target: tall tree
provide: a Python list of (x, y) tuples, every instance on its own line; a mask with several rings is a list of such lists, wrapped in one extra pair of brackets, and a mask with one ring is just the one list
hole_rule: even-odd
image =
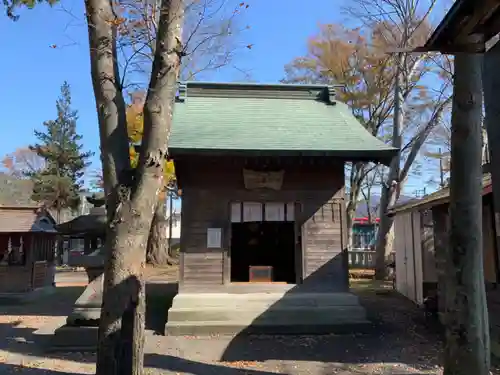
[[(104, 292), (99, 331), (99, 343), (97, 359), (97, 375), (130, 374), (141, 374), (143, 366), (145, 288), (142, 271), (145, 260), (145, 248), (159, 194), (163, 186), (164, 169), (173, 108), (182, 58), (190, 52), (191, 35), (182, 34), (186, 2), (182, 0), (162, 0), (158, 2), (133, 2), (128, 10), (119, 3), (102, 0), (85, 0), (85, 7), (89, 38), (90, 66), (99, 125), (104, 188), (107, 199), (108, 227), (106, 241), (107, 255), (104, 276)], [(122, 35), (127, 22), (140, 14), (146, 14), (143, 8), (149, 4), (153, 10), (148, 19), (151, 27), (143, 28), (146, 40), (152, 46), (151, 65), (142, 71), (149, 77), (145, 86), (147, 93), (143, 111), (144, 131), (137, 169), (131, 169), (126, 118), (126, 102), (124, 98), (129, 88), (137, 89), (133, 74), (125, 75), (134, 65), (132, 61), (135, 57), (144, 56), (142, 48), (136, 48), (135, 44)], [(24, 0), (6, 0), (7, 14), (12, 17), (13, 7), (35, 4)], [(199, 4), (212, 15), (218, 5), (210, 0), (196, 1), (192, 4)], [(199, 49), (207, 41), (211, 40), (210, 35), (205, 35), (195, 47)], [(229, 12), (237, 13), (246, 8), (246, 3), (238, 2), (237, 8)], [(202, 25), (207, 12), (199, 12), (200, 21), (194, 25)], [(227, 10), (224, 0), (218, 7)]]
[[(185, 2), (183, 36), (186, 41), (181, 62), (180, 75), (183, 80), (205, 79), (211, 72), (224, 68), (234, 68), (233, 61), (235, 55), (244, 45), (237, 44), (237, 38), (246, 27), (239, 26), (238, 18), (249, 5), (243, 2), (238, 2), (232, 7), (226, 0), (209, 0), (199, 1), (191, 0)], [(143, 77), (149, 74), (154, 56), (159, 14), (158, 2), (129, 0), (120, 2), (119, 12), (125, 16), (119, 28), (119, 48), (124, 57), (124, 77), (121, 79), (137, 91), (129, 92), (132, 102), (127, 109), (127, 121), (130, 142), (136, 145), (141, 144), (143, 131), (143, 120), (142, 107), (144, 103), (145, 91), (139, 79), (127, 79), (126, 77)], [(147, 249), (147, 262), (158, 265), (173, 263), (172, 254), (168, 254), (168, 248), (166, 200), (168, 195), (176, 195), (175, 180), (173, 173), (173, 161), (166, 165), (167, 171), (165, 186), (159, 197), (152, 223)]]
[[(414, 105), (413, 100), (421, 101), (413, 89), (417, 89), (419, 93), (428, 99), (431, 90), (423, 91), (418, 89), (422, 84), (421, 78), (430, 71), (429, 65), (432, 61), (428, 54), (416, 54), (404, 52), (416, 46), (424, 45), (432, 29), (427, 18), (436, 4), (436, 0), (431, 0), (424, 3), (418, 0), (354, 0), (347, 9), (350, 14), (365, 25), (377, 25), (388, 48), (387, 52), (391, 49), (401, 51), (391, 55), (395, 70), (393, 89), (394, 104), (392, 114), (391, 144), (401, 150), (393, 160), (387, 173), (387, 177), (382, 186), (380, 208), (380, 222), (376, 244), (376, 279), (383, 279), (386, 275), (386, 261), (393, 244), (393, 220), (387, 214), (387, 210), (399, 198), (409, 173), (423, 145), (435, 127), (439, 124), (451, 104), (450, 85), (449, 79), (443, 81), (441, 87), (433, 96), (425, 111), (426, 118), (422, 121), (422, 105)], [(411, 136), (408, 135), (408, 124), (412, 125), (413, 131)], [(443, 74), (440, 68), (436, 73), (441, 77)]]
[[(349, 105), (355, 115), (372, 135), (381, 136), (390, 117), (393, 104), (392, 90), (391, 90), (394, 73), (394, 67), (389, 56), (385, 52), (385, 44), (375, 27), (362, 30), (358, 28), (351, 29), (332, 24), (321, 25), (319, 34), (311, 39), (308, 44), (308, 52), (306, 56), (297, 58), (285, 67), (286, 75), (285, 82), (302, 83), (325, 83), (342, 85), (337, 94), (339, 99)], [(352, 241), (352, 225), (357, 205), (360, 201), (363, 180), (375, 167), (365, 163), (351, 163), (347, 169), (349, 196), (347, 207), (347, 231), (349, 235), (349, 245)]]
[[(395, 79), (399, 71), (400, 62), (386, 52), (394, 46), (394, 41), (399, 32), (397, 26), (392, 26), (383, 20), (372, 19), (362, 28), (349, 29), (334, 25), (322, 26), (319, 35), (309, 41), (307, 56), (296, 59), (286, 67), (286, 81), (293, 82), (343, 84), (338, 94), (340, 100), (348, 104), (355, 115), (370, 133), (389, 143), (394, 139), (393, 131), (394, 113), (396, 108)], [(402, 125), (397, 127), (397, 141), (405, 142), (401, 147), (402, 151), (395, 160), (402, 164), (398, 177), (404, 182), (417, 155), (429, 132), (440, 120), (449, 103), (449, 80), (444, 80), (441, 76), (441, 69), (431, 61), (425, 61), (421, 64), (415, 58), (409, 58), (403, 62), (405, 69), (411, 71), (405, 78), (400, 91), (408, 107)], [(365, 178), (375, 171), (377, 176), (386, 175), (382, 182), (383, 190), (390, 191), (390, 183), (388, 188), (387, 173), (382, 173), (377, 166), (366, 163), (353, 163), (347, 167), (349, 201), (347, 205), (347, 219), (349, 234), (356, 207), (360, 203)], [(419, 44), (427, 34), (430, 27), (423, 21), (410, 40), (411, 44)], [(441, 86), (432, 90), (424, 83), (423, 77), (429, 74), (436, 74)], [(404, 183), (400, 183), (393, 195), (393, 200), (398, 196)], [(382, 199), (381, 204), (384, 213), (390, 201)]]
[(76, 126), (78, 117), (77, 111), (72, 109), (70, 86), (66, 81), (61, 87), (61, 95), (56, 102), (57, 119), (44, 122), (45, 131), (35, 131), (35, 135), (39, 142), (29, 148), (45, 161), (44, 169), (26, 172), (33, 182), (33, 192), (32, 199), (39, 202), (43, 202), (49, 207), (56, 211), (59, 222), (62, 208), (77, 209), (80, 200), (79, 193), (83, 183), (82, 179), (86, 167), (90, 165), (88, 159), (94, 154), (90, 152), (82, 152), (83, 146), (80, 142), (82, 138), (76, 131)]

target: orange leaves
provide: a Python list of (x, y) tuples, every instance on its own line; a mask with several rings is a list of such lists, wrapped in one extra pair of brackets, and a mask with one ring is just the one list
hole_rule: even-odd
[(106, 20), (107, 23), (114, 26), (119, 26), (125, 23), (126, 21), (126, 19), (122, 17), (117, 17), (111, 20)]
[(356, 28), (348, 29), (338, 25), (330, 24), (321, 26), (319, 34), (310, 39), (308, 45), (308, 55), (294, 60), (287, 68), (287, 73), (292, 76), (300, 73), (296, 78), (303, 81), (336, 83), (344, 85), (346, 89), (338, 91), (338, 96), (340, 100), (359, 110), (367, 109), (377, 98), (386, 97), (388, 91), (392, 84), (394, 71), (389, 58), (382, 47), (372, 45), (373, 35)]

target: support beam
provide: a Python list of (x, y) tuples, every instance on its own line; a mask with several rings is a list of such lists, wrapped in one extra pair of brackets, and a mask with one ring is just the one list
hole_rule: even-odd
[[(485, 124), (487, 133), (490, 156), (490, 164), (500, 166), (500, 101), (497, 99), (500, 92), (500, 76), (498, 69), (500, 65), (500, 43), (496, 43), (484, 56), (482, 76), (484, 97), (485, 117)], [(500, 249), (500, 171), (498, 167), (492, 167), (491, 171), (493, 195), (493, 210), (494, 214), (496, 249)]]

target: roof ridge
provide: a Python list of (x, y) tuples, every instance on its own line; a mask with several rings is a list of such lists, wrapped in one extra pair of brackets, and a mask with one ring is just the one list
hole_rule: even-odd
[(311, 84), (258, 83), (209, 82), (189, 81), (179, 83), (179, 90), (178, 101), (183, 102), (186, 98), (193, 97), (207, 97), (236, 98), (284, 99), (315, 100), (330, 104), (335, 104), (335, 89), (343, 85)]

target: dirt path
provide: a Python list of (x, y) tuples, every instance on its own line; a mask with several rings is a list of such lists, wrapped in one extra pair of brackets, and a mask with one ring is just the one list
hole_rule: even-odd
[[(391, 293), (376, 294), (372, 291), (360, 289), (358, 292), (366, 307), (371, 311), (378, 323), (370, 334), (306, 336), (195, 337), (165, 337), (148, 332), (145, 361), (147, 367), (144, 374), (243, 375), (268, 375), (272, 374), (309, 375), (339, 374), (344, 375), (390, 374), (394, 375), (415, 374), (441, 374), (439, 365), (440, 343), (438, 337), (421, 324), (420, 313), (408, 301)], [(75, 288), (62, 288), (58, 293), (36, 304), (21, 306), (0, 307), (0, 374), (14, 373), (35, 375), (90, 374), (95, 372), (95, 355), (91, 353), (44, 353), (32, 342), (32, 332), (52, 320), (66, 315), (79, 291)], [(156, 315), (164, 317), (165, 305), (169, 301), (165, 300), (155, 300)]]

